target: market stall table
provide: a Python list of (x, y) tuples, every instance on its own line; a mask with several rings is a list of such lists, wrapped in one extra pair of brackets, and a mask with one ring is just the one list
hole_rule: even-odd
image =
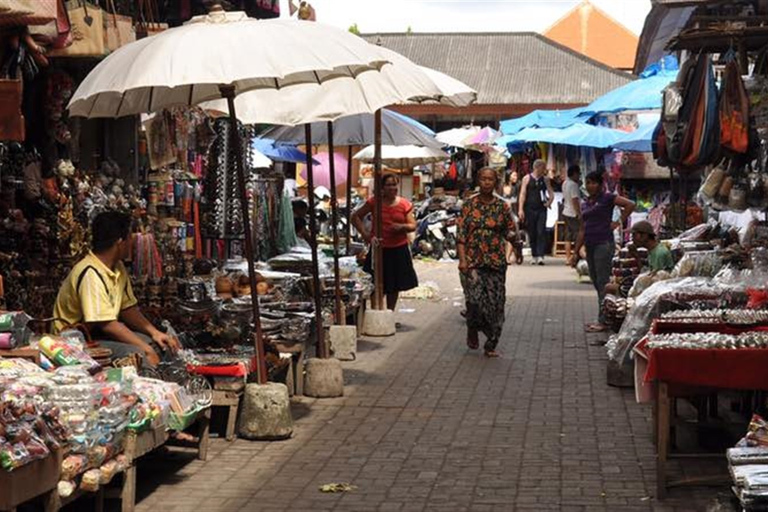
[(768, 391), (768, 375), (765, 371), (768, 360), (768, 349), (676, 349), (672, 348), (648, 350), (643, 342), (636, 347), (635, 354), (647, 360), (647, 368), (644, 379), (646, 383), (656, 382), (654, 410), (655, 414), (655, 432), (657, 443), (657, 490), (659, 498), (664, 498), (669, 487), (713, 483), (713, 478), (690, 478), (677, 481), (667, 482), (667, 463), (670, 458), (690, 458), (713, 457), (713, 454), (670, 454), (671, 399), (675, 397), (686, 397), (711, 394), (713, 390)]
[(50, 497), (58, 493), (57, 489), (62, 459), (62, 450), (57, 450), (44, 459), (34, 461), (11, 472), (0, 470), (0, 487), (3, 491), (0, 495), (0, 512), (15, 512), (18, 506), (40, 497), (45, 497), (46, 502), (50, 501)]

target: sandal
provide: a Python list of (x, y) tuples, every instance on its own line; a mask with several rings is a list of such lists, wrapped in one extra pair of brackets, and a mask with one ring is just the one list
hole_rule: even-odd
[(599, 333), (603, 332), (607, 330), (607, 326), (597, 323), (595, 324), (589, 324), (585, 325), (585, 332), (590, 333)]
[(488, 358), (499, 358), (500, 356), (500, 354), (494, 350), (485, 350), (484, 355)]

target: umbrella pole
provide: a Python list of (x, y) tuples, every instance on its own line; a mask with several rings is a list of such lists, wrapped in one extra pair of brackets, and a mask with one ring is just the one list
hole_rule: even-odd
[(219, 88), (222, 95), (227, 100), (231, 125), (231, 136), (235, 157), (235, 163), (243, 220), (245, 244), (245, 256), (247, 261), (249, 281), (251, 288), (251, 302), (255, 335), (255, 343), (257, 382), (261, 384), (267, 384), (267, 373), (265, 359), (263, 334), (260, 319), (256, 277), (254, 264), (253, 235), (251, 228), (248, 197), (246, 189), (246, 177), (243, 164), (244, 158), (242, 144), (237, 121), (234, 101), (235, 89), (233, 85), (221, 85)]
[(314, 175), (312, 153), (312, 140), (311, 125), (306, 123), (305, 128), (306, 161), (307, 169), (308, 197), (311, 252), (312, 256), (312, 267), (313, 289), (317, 336), (317, 342), (316, 347), (317, 357), (325, 359), (329, 357), (324, 337), (324, 330), (322, 310), (322, 291), (320, 286), (319, 267), (317, 244), (317, 228), (315, 210), (314, 183)]
[(334, 279), (335, 313), (336, 324), (343, 325), (342, 318), (342, 308), (339, 263), (339, 245), (338, 222), (338, 202), (336, 186), (335, 167), (335, 157), (333, 135), (333, 123), (329, 121), (327, 124), (327, 130), (329, 158), (330, 183), (331, 193), (331, 214), (333, 245)]
[(347, 228), (346, 239), (346, 250), (345, 254), (349, 256), (351, 252), (351, 241), (352, 235), (351, 216), (352, 200), (351, 202), (352, 188), (352, 158), (353, 154), (352, 147), (351, 144), (348, 148), (348, 154), (346, 190), (346, 202), (347, 206), (346, 211), (346, 224)]
[(381, 153), (382, 139), (382, 115), (381, 108), (375, 112), (374, 121), (375, 125), (374, 146), (374, 187), (375, 207), (374, 224), (375, 236), (378, 241), (374, 246), (373, 262), (374, 266), (375, 294), (376, 301), (375, 308), (379, 310), (385, 309), (383, 299), (383, 273), (382, 262), (383, 258), (381, 245), (382, 227), (382, 157)]

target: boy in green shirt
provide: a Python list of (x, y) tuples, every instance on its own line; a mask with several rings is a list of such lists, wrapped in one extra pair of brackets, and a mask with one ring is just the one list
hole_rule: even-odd
[(646, 221), (641, 221), (634, 224), (631, 229), (633, 243), (637, 247), (642, 247), (648, 249), (648, 260), (651, 272), (656, 272), (662, 270), (669, 271), (673, 270), (675, 264), (671, 253), (667, 247), (656, 240), (656, 235), (651, 224)]

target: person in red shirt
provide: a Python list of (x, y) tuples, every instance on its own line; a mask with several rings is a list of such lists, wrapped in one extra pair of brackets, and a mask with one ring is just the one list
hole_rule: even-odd
[[(413, 204), (398, 195), (399, 181), (395, 174), (385, 174), (382, 178), (381, 206), (382, 216), (382, 236), (380, 241), (375, 238), (372, 231), (366, 228), (364, 220), (368, 214), (375, 215), (376, 207), (376, 198), (372, 197), (352, 215), (353, 224), (364, 240), (371, 245), (380, 244), (382, 248), (383, 284), (388, 309), (394, 312), (400, 291), (408, 291), (418, 286), (418, 279), (414, 269), (409, 246), (408, 233), (416, 231), (416, 222), (413, 212)], [(373, 274), (372, 261), (372, 251), (369, 251), (364, 266), (367, 272)]]

